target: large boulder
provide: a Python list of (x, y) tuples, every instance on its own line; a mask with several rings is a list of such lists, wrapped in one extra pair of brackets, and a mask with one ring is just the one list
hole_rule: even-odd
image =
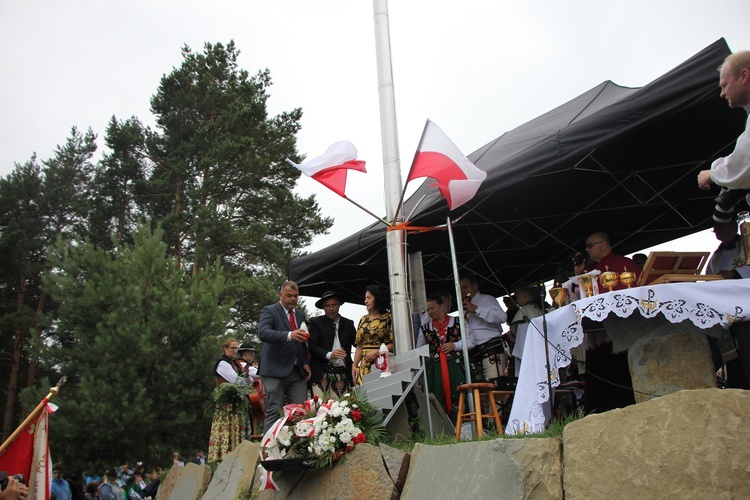
[(716, 379), (707, 336), (699, 331), (685, 331), (685, 332), (660, 336), (652, 334), (647, 334), (637, 339), (628, 350), (628, 361), (636, 403), (639, 403), (653, 398), (652, 394), (664, 395), (671, 394), (684, 389), (716, 388)]
[(169, 498), (176, 484), (179, 477), (182, 473), (184, 467), (180, 466), (173, 466), (169, 471), (163, 481), (161, 482), (157, 496), (160, 500)]
[[(274, 474), (274, 481), (279, 489), (258, 491), (261, 480), (257, 474), (252, 488), (260, 499), (346, 499), (367, 498), (388, 500), (398, 498), (398, 491), (389, 473), (380, 448), (367, 444), (361, 444), (356, 446), (351, 453), (344, 455), (342, 459), (329, 468), (288, 470)], [(397, 453), (393, 453), (391, 457), (392, 467), (400, 472), (405, 459), (397, 459)]]
[(409, 467), (410, 459), (410, 454), (401, 450), (389, 446), (381, 443), (379, 447), (387, 470), (391, 478), (394, 482), (399, 492), (403, 490)]
[(383, 500), (398, 499), (398, 491), (385, 466), (379, 447), (364, 443), (357, 446), (332, 467), (308, 470), (289, 496), (289, 499), (309, 500), (328, 499), (357, 499), (366, 498), (374, 500)]
[(259, 443), (243, 440), (233, 451), (225, 455), (222, 461), (218, 466), (208, 488), (203, 496), (203, 500), (233, 500), (238, 496), (249, 496), (253, 483), (254, 474), (258, 464), (260, 447)]
[(174, 500), (196, 500), (202, 498), (203, 494), (206, 490), (211, 480), (211, 473), (210, 468), (206, 465), (198, 465), (194, 463), (189, 463), (184, 467), (174, 468), (182, 470), (177, 477), (173, 487), (166, 497), (160, 488), (158, 495), (159, 499)]
[(635, 405), (597, 415), (591, 415), (567, 425), (563, 431), (564, 473), (563, 482), (566, 500), (604, 498), (750, 498), (750, 391), (709, 389), (682, 391)]
[(461, 443), (455, 445), (435, 446), (416, 444), (412, 453), (407, 479), (401, 499), (448, 498), (549, 499), (562, 499), (561, 445), (559, 438), (530, 439), (506, 439)]

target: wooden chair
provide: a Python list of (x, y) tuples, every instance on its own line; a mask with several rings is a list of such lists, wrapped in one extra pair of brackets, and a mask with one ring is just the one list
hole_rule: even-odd
[[(493, 383), (485, 382), (487, 383), (476, 383), (464, 384), (457, 387), (457, 391), (460, 393), (456, 426), (456, 432), (455, 439), (460, 441), (461, 427), (463, 422), (475, 422), (478, 437), (482, 438), (483, 432), (482, 418), (493, 418), (500, 434), (504, 433), (493, 393), (495, 386)], [(464, 411), (465, 407), (465, 396), (468, 391), (472, 391), (474, 406), (474, 411)], [(486, 396), (488, 401), (491, 413), (487, 414), (482, 414), (482, 396)]]

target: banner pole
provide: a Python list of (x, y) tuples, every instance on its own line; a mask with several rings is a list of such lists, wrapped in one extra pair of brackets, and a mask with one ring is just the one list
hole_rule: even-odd
[(66, 377), (62, 377), (57, 386), (51, 388), (49, 393), (35, 408), (0, 447), (0, 454), (2, 454), (27, 426), (31, 421), (35, 419), (51, 398), (57, 394), (60, 386), (61, 386), (65, 383)]

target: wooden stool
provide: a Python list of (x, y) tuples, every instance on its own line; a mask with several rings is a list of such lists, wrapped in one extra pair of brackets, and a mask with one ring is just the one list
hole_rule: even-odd
[[(504, 432), (497, 409), (493, 391), (496, 386), (492, 383), (471, 383), (458, 386), (456, 391), (460, 392), (456, 426), (456, 441), (460, 440), (461, 426), (463, 422), (475, 422), (477, 431), (477, 436), (481, 438), (483, 434), (482, 421), (483, 418), (494, 418), (495, 423), (499, 432), (503, 434)], [(468, 390), (473, 391), (474, 411), (464, 412), (465, 395)], [(491, 413), (487, 414), (482, 414), (481, 399), (481, 395), (487, 395)]]

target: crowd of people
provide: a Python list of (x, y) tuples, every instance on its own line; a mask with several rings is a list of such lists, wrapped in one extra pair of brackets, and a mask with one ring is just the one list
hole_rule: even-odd
[[(79, 475), (66, 475), (62, 464), (54, 464), (52, 472), (52, 479), (50, 483), (50, 500), (80, 500), (84, 499), (115, 500), (143, 500), (156, 498), (164, 472), (160, 466), (148, 467), (139, 461), (132, 469), (128, 462), (123, 462), (120, 466), (109, 468), (103, 471), (91, 470), (85, 471)], [(207, 461), (204, 450), (195, 450), (189, 462), (206, 465)], [(172, 462), (171, 467), (185, 467), (185, 462), (178, 451), (174, 451), (172, 455)]]
[[(247, 373), (251, 364), (241, 365), (242, 353), (252, 348), (249, 344), (240, 344), (236, 339), (228, 338), (222, 344), (223, 353), (214, 368), (217, 386), (227, 383), (244, 384), (252, 398), (251, 380), (260, 377), (264, 410), (254, 430), (246, 409), (216, 406), (209, 445), (209, 462), (218, 462), (243, 439), (265, 434), (280, 417), (279, 411), (286, 404), (301, 403), (312, 395), (324, 399), (337, 399), (357, 385), (362, 384), (362, 377), (370, 373), (383, 350), (393, 353), (394, 335), (389, 291), (377, 285), (366, 286), (363, 297), (366, 313), (357, 323), (340, 315), (340, 308), (344, 301), (341, 295), (333, 290), (325, 291), (315, 305), (323, 314), (308, 320), (298, 307), (299, 291), (296, 283), (287, 280), (280, 288), (278, 302), (263, 308), (258, 325), (258, 336), (263, 345), (260, 363), (255, 372)], [(429, 389), (451, 417), (455, 418), (458, 395), (454, 389), (466, 381), (462, 350), (469, 349), (475, 377), (494, 378), (507, 374), (507, 342), (502, 333), (507, 315), (496, 299), (480, 292), (477, 278), (468, 272), (461, 279), (467, 331), (463, 334), (457, 317), (449, 315), (453, 301), (452, 294), (444, 290), (430, 293), (415, 341), (417, 346), (429, 345), (430, 356), (426, 367)]]

